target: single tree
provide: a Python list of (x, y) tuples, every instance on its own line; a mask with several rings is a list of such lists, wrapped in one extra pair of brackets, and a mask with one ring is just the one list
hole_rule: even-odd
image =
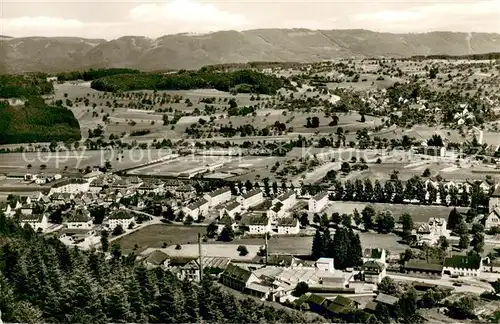
[(400, 222), (402, 226), (403, 239), (407, 240), (410, 238), (414, 225), (411, 215), (407, 213), (404, 213), (400, 218)]
[(450, 245), (449, 241), (448, 240), (445, 236), (440, 236), (438, 240), (437, 245), (444, 251), (446, 251)]
[(361, 213), (362, 214), (362, 218), (365, 229), (367, 230), (373, 227), (373, 219), (375, 216), (375, 209), (371, 206), (369, 205), (364, 208)]
[(113, 229), (112, 234), (113, 236), (117, 236), (123, 234), (124, 232), (124, 230), (121, 224), (119, 224)]
[(308, 214), (304, 212), (304, 213), (301, 214), (299, 221), (302, 227), (306, 227), (309, 226), (309, 219)]
[(218, 239), (221, 241), (225, 242), (229, 242), (233, 240), (235, 235), (231, 225), (225, 225), (220, 234)]
[(238, 245), (237, 251), (238, 251), (240, 256), (244, 256), (248, 255), (249, 252), (246, 246), (244, 245), (240, 245), (239, 247)]
[(101, 233), (101, 240), (100, 238), (101, 244), (101, 248), (103, 252), (107, 252), (109, 248), (109, 241), (108, 239), (109, 235), (108, 231), (104, 230)]
[(215, 238), (217, 235), (218, 227), (215, 222), (211, 222), (207, 227), (206, 232), (206, 236), (209, 238)]
[(393, 279), (389, 277), (384, 277), (378, 285), (378, 291), (393, 296), (398, 294), (399, 290), (398, 286), (397, 285)]
[(455, 231), (456, 227), (461, 223), (462, 219), (460, 212), (459, 213), (455, 207), (450, 213), (448, 219), (447, 225), (447, 229), (452, 230), (450, 231)]
[(312, 248), (311, 255), (315, 258), (319, 258), (322, 256), (324, 248), (323, 239), (321, 232), (318, 230), (316, 230), (315, 235), (312, 242)]
[(461, 234), (460, 237), (459, 241), (458, 246), (460, 249), (467, 249), (469, 247), (470, 241), (469, 236), (466, 234)]
[(299, 297), (303, 295), (309, 291), (309, 286), (306, 282), (300, 281), (293, 290), (292, 295), (296, 297)]

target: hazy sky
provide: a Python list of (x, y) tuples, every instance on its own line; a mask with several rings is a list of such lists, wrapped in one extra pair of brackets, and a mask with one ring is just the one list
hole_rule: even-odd
[(221, 30), (241, 30), (259, 28), (359, 29), (393, 32), (423, 32), (437, 30), (475, 32), (500, 32), (500, 0), (442, 1), (420, 1), (412, 2), (399, 0), (385, 1), (293, 1), (233, 0), (208, 1), (196, 0), (121, 1), (113, 0), (63, 0), (45, 1), (0, 0), (0, 34), (19, 37), (24, 36), (77, 36), (110, 39), (125, 35), (141, 35), (151, 37), (184, 32), (200, 33)]

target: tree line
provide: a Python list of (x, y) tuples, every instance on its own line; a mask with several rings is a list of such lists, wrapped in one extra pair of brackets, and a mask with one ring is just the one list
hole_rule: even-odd
[(250, 70), (242, 70), (230, 72), (219, 72), (200, 70), (198, 71), (180, 71), (176, 73), (163, 74), (159, 73), (119, 74), (100, 78), (92, 81), (91, 86), (94, 90), (114, 92), (137, 90), (186, 90), (204, 88), (212, 88), (222, 91), (249, 92), (263, 94), (273, 94), (284, 85), (284, 79)]
[[(343, 184), (339, 181), (334, 182), (334, 191), (330, 196), (331, 200), (357, 201), (366, 202), (389, 203), (396, 203), (400, 204), (408, 201), (423, 204), (434, 204), (439, 202), (442, 205), (460, 206), (476, 208), (481, 207), (486, 207), (488, 204), (488, 195), (480, 187), (478, 183), (472, 184), (471, 188), (468, 192), (464, 187), (461, 191), (455, 186), (446, 187), (443, 182), (439, 182), (437, 188), (431, 184), (425, 185), (425, 181), (419, 177), (413, 177), (404, 184), (401, 180), (397, 179), (397, 174), (393, 174), (393, 179), (386, 181), (383, 185), (378, 179), (374, 182), (370, 179), (361, 180), (357, 178), (354, 182), (347, 179)], [(348, 168), (343, 165), (344, 172)]]
[(70, 81), (79, 80), (90, 81), (104, 77), (121, 74), (137, 74), (142, 72), (136, 69), (120, 68), (103, 68), (101, 69), (90, 69), (86, 71), (79, 71), (63, 72), (56, 74), (58, 81)]

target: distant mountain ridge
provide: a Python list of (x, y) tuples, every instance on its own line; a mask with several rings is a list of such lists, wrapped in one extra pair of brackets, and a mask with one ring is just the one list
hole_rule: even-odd
[(139, 36), (126, 36), (108, 41), (101, 39), (89, 39), (74, 37), (52, 37), (0, 38), (0, 73), (45, 72), (58, 72), (78, 69), (119, 67), (146, 70), (181, 69), (194, 69), (206, 65), (226, 63), (243, 63), (251, 61), (278, 61), (311, 62), (346, 57), (408, 57), (418, 55), (461, 55), (500, 52), (500, 33), (478, 33), (438, 32), (402, 34), (383, 33), (364, 30), (320, 30), (298, 29), (256, 29), (239, 32), (235, 31), (222, 31), (199, 35), (185, 34), (166, 35), (155, 39)]

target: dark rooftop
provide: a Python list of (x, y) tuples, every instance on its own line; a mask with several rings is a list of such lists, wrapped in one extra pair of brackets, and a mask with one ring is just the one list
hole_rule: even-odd
[(481, 257), (475, 256), (457, 255), (455, 255), (451, 257), (445, 258), (444, 262), (444, 266), (447, 267), (459, 268), (466, 269), (479, 269), (480, 267), (481, 261)]
[(43, 214), (34, 214), (28, 215), (22, 214), (20, 217), (20, 221), (23, 222), (41, 222), (43, 218)]
[(238, 266), (231, 263), (227, 264), (227, 265), (223, 275), (241, 283), (246, 283), (250, 277), (252, 273), (248, 270), (242, 268)]
[(326, 196), (328, 196), (328, 192), (320, 192), (316, 194), (313, 198), (313, 199), (317, 201), (322, 199)]
[(155, 265), (160, 265), (164, 263), (169, 257), (167, 254), (159, 250), (155, 250), (157, 251), (152, 252), (146, 259), (145, 261)]
[(296, 226), (298, 221), (298, 220), (292, 217), (285, 217), (287, 218), (282, 218), (278, 219), (278, 226)]
[(253, 189), (247, 192), (243, 195), (241, 196), (245, 199), (247, 199), (256, 195), (263, 192), (262, 191), (261, 189)]
[(209, 196), (211, 197), (215, 197), (219, 195), (223, 194), (231, 190), (230, 189), (229, 187), (224, 187), (219, 189), (218, 189), (208, 193)]
[(205, 199), (203, 198), (199, 200), (194, 202), (187, 206), (190, 210), (194, 210), (198, 208), (203, 205), (207, 204), (209, 202)]
[(405, 263), (404, 268), (408, 270), (430, 271), (442, 271), (443, 267), (443, 265), (437, 262), (428, 262), (425, 260), (415, 259), (411, 259)]
[(399, 302), (399, 298), (389, 295), (383, 293), (379, 293), (375, 299), (375, 301), (381, 303), (393, 306), (394, 305)]

